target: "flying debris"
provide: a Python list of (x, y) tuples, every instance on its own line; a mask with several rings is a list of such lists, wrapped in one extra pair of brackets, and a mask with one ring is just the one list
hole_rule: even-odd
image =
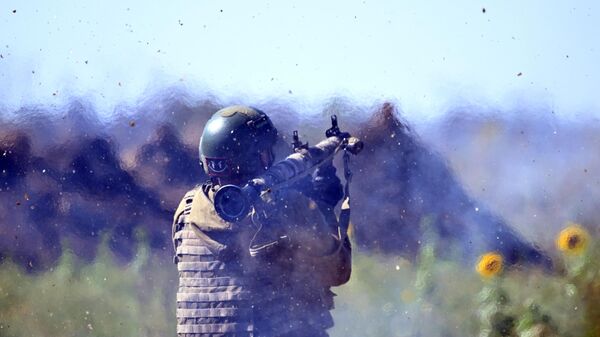
[[(52, 117), (48, 114), (21, 112), (31, 118), (19, 124), (9, 124), (0, 135), (0, 165), (5, 173), (0, 175), (0, 218), (9, 216), (15, 222), (29, 226), (4, 226), (5, 235), (0, 236), (0, 256), (10, 256), (25, 267), (32, 260), (34, 268), (45, 268), (55, 263), (61, 253), (61, 243), (67, 237), (70, 246), (80, 256), (93, 258), (101, 233), (109, 234), (111, 248), (124, 259), (132, 258), (135, 228), (144, 228), (153, 250), (167, 253), (170, 242), (169, 226), (174, 208), (189, 186), (203, 182), (207, 179), (200, 165), (195, 145), (198, 141), (198, 133), (187, 130), (188, 125), (197, 125), (193, 131), (199, 130), (218, 104), (208, 101), (194, 107), (173, 98), (179, 96), (170, 94), (155, 99), (152, 106), (160, 106), (161, 111), (152, 111), (153, 116), (161, 115), (162, 121), (143, 114), (149, 107), (139, 107), (137, 113), (123, 121), (130, 127), (136, 127), (139, 133), (123, 132), (119, 125), (101, 126), (88, 104), (74, 103), (66, 115)], [(381, 106), (368, 121), (359, 123), (342, 115), (343, 126), (365, 142), (365, 150), (351, 162), (354, 173), (352, 191), (354, 212), (353, 235), (358, 245), (366, 251), (415, 257), (426, 230), (434, 230), (443, 239), (442, 243), (446, 248), (459, 247), (465, 257), (475, 257), (486, 251), (501, 251), (508, 265), (520, 262), (527, 262), (547, 265), (549, 261), (541, 251), (525, 241), (501, 218), (469, 196), (441, 157), (419, 141), (418, 137), (403, 120), (393, 104), (386, 103)], [(285, 119), (298, 122), (298, 116), (279, 108), (272, 111), (281, 126), (281, 135), (290, 134), (297, 125)], [(317, 128), (303, 136), (307, 141), (320, 139)], [(36, 207), (18, 207), (24, 195), (27, 203)], [(136, 120), (148, 121), (139, 125)]]

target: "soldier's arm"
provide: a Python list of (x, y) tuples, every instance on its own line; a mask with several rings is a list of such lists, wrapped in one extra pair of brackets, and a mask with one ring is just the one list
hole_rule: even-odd
[(351, 247), (350, 242), (347, 237), (341, 239), (337, 237), (333, 237), (335, 250), (329, 254), (319, 255), (307, 255), (306, 258), (317, 276), (322, 284), (326, 286), (339, 286), (349, 281), (351, 274)]
[(294, 196), (286, 207), (288, 219), (293, 220), (293, 227), (290, 234), (296, 249), (297, 259), (296, 271), (308, 275), (315, 275), (320, 283), (325, 286), (337, 286), (348, 282), (351, 272), (351, 247), (350, 242), (344, 233), (340, 234), (338, 230), (337, 220), (332, 210), (330, 213), (321, 211), (319, 206), (314, 202), (302, 196)]

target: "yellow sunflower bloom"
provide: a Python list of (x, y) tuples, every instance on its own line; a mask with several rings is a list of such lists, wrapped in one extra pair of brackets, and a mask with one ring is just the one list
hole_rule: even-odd
[(559, 234), (556, 239), (556, 244), (558, 249), (568, 254), (572, 254), (576, 255), (582, 253), (586, 248), (588, 244), (589, 240), (589, 235), (584, 228), (577, 224), (570, 224), (569, 226), (562, 230)]
[(488, 278), (496, 275), (502, 271), (503, 267), (503, 259), (501, 255), (495, 252), (491, 252), (482, 255), (479, 260), (476, 266), (476, 271), (482, 276)]

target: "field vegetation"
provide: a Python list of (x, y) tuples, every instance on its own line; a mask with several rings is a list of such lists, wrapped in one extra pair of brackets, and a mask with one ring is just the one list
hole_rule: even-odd
[[(353, 277), (347, 285), (337, 288), (337, 307), (334, 311), (336, 325), (331, 332), (332, 336), (454, 336), (558, 336), (587, 337), (600, 335), (600, 281), (598, 264), (600, 253), (598, 242), (582, 226), (571, 224), (556, 236), (557, 266), (552, 272), (527, 267), (505, 268), (502, 256), (493, 252), (486, 253), (472, 266), (458, 263), (448, 252), (439, 252), (436, 235), (428, 235), (416, 260), (411, 261), (400, 257), (355, 253)], [(66, 248), (58, 265), (44, 272), (31, 274), (9, 262), (0, 265), (0, 335), (10, 337), (43, 336), (170, 336), (175, 332), (174, 299), (177, 284), (175, 266), (162, 255), (153, 255), (146, 245), (139, 245), (134, 259), (126, 264), (119, 263), (111, 253), (105, 239), (93, 263), (84, 263)]]

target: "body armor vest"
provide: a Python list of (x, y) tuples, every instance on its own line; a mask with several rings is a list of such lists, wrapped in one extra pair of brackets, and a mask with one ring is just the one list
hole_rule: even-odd
[(179, 286), (177, 296), (177, 332), (179, 337), (284, 337), (314, 337), (327, 336), (325, 330), (334, 325), (329, 311), (333, 306), (333, 294), (328, 287), (315, 282), (316, 276), (311, 274), (311, 262), (295, 258), (292, 250), (283, 250), (265, 259), (249, 256), (248, 243), (255, 231), (248, 219), (238, 224), (226, 223), (217, 216), (209, 199), (197, 188), (187, 193), (176, 212), (173, 227), (173, 241), (176, 253), (175, 259), (179, 274)]
[(220, 247), (211, 241), (209, 237), (198, 236), (198, 231), (189, 220), (193, 200), (195, 193), (187, 193), (183, 201), (184, 206), (175, 220), (173, 238), (176, 251), (176, 259), (179, 276), (179, 286), (177, 294), (177, 330), (178, 336), (188, 337), (229, 336), (242, 336), (253, 337), (253, 322), (248, 279), (244, 277), (239, 265), (232, 261), (223, 261), (218, 257), (224, 247)]

